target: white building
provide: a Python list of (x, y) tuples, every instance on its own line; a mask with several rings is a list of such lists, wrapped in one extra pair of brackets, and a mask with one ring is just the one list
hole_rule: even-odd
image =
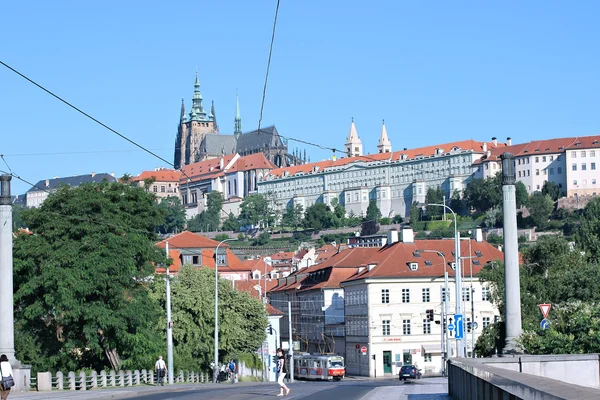
[(600, 183), (598, 179), (596, 169), (600, 164), (600, 136), (590, 136), (586, 137), (576, 137), (542, 140), (509, 146), (504, 148), (486, 149), (485, 155), (474, 163), (475, 169), (474, 178), (485, 178), (493, 176), (501, 170), (501, 154), (505, 152), (511, 152), (515, 157), (517, 179), (522, 182), (530, 193), (541, 190), (547, 181), (556, 183), (567, 196), (595, 194), (600, 193)]
[(56, 177), (52, 179), (42, 180), (26, 192), (26, 196), (25, 203), (27, 207), (39, 207), (46, 199), (50, 193), (54, 192), (63, 186), (77, 187), (83, 184), (90, 183), (99, 183), (104, 181), (109, 182), (117, 182), (113, 174), (92, 172), (91, 174), (60, 178)]
[(276, 165), (267, 160), (262, 152), (245, 156), (237, 154), (226, 155), (220, 158), (215, 158), (186, 165), (182, 169), (180, 188), (180, 193), (186, 212), (187, 218), (191, 218), (200, 213), (207, 207), (206, 195), (212, 191), (221, 192), (225, 201), (222, 212), (222, 219), (227, 218), (230, 212), (237, 216), (239, 212), (239, 207), (243, 198), (250, 194), (257, 193), (257, 182)]
[[(345, 296), (346, 354), (346, 369), (348, 374), (368, 376), (397, 375), (401, 366), (405, 364), (415, 364), (426, 373), (440, 373), (442, 368), (441, 326), (427, 320), (426, 311), (433, 308), (436, 320), (440, 320), (445, 268), (450, 276), (450, 314), (454, 314), (455, 301), (453, 240), (414, 240), (411, 228), (403, 231), (403, 240), (397, 243), (397, 233), (392, 233), (387, 246), (366, 266), (358, 266), (356, 275), (341, 283)], [(488, 289), (481, 285), (476, 275), (486, 263), (503, 258), (503, 253), (488, 243), (483, 241), (479, 238), (461, 242), (461, 257), (472, 257), (472, 278), (470, 262), (463, 262), (464, 275), (462, 297), (465, 322), (475, 321), (479, 326), (472, 332), (464, 329), (468, 352), (472, 349), (472, 333), (476, 341), (485, 326), (493, 322), (498, 312), (490, 302)], [(445, 254), (446, 261), (436, 254), (437, 250)], [(368, 354), (363, 355), (360, 350), (365, 345)], [(471, 293), (475, 314), (471, 313)]]
[[(392, 217), (396, 215), (406, 216), (413, 202), (424, 202), (428, 188), (441, 186), (449, 199), (455, 191), (461, 192), (473, 172), (473, 163), (484, 155), (488, 148), (506, 147), (495, 140), (488, 143), (468, 140), (421, 148), (391, 152), (391, 146), (384, 125), (380, 142), (380, 153), (363, 156), (354, 156), (362, 152), (362, 147), (357, 146), (358, 137), (353, 123), (347, 143), (354, 143), (352, 149), (353, 156), (337, 160), (329, 160), (272, 170), (258, 181), (258, 192), (275, 200), (274, 204), (281, 209), (299, 204), (305, 209), (319, 201), (329, 205), (335, 197), (345, 207), (348, 215), (364, 215), (371, 199), (375, 200), (384, 217)], [(353, 152), (356, 147), (359, 151)]]

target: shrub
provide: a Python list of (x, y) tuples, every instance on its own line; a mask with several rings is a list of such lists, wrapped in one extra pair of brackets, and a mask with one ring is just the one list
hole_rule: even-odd
[(441, 220), (436, 220), (434, 221), (430, 221), (426, 223), (426, 230), (432, 230), (430, 231), (439, 230), (443, 230), (447, 229), (451, 227), (451, 224), (453, 227), (453, 221), (449, 221), (449, 220), (445, 221)]
[(239, 241), (245, 241), (246, 239), (246, 235), (243, 233), (239, 233), (237, 237)]
[(379, 223), (382, 225), (390, 225), (392, 223), (392, 219), (387, 217), (382, 217), (384, 218), (380, 218)]
[(218, 234), (215, 236), (215, 240), (218, 241), (222, 241), (230, 238), (228, 234)]

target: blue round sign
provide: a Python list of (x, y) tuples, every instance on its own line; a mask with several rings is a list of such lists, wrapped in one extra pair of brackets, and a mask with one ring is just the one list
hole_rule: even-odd
[(544, 330), (548, 329), (550, 325), (550, 322), (546, 319), (545, 318), (541, 320), (540, 324), (540, 328)]
[(449, 323), (451, 324), (448, 324), (448, 329), (449, 331), (453, 331), (455, 329), (455, 325), (453, 323)]

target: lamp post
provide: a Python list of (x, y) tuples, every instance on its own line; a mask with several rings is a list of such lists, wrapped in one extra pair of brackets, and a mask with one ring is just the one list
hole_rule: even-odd
[[(460, 250), (460, 234), (457, 228), (457, 217), (455, 212), (448, 206), (444, 204), (431, 203), (427, 203), (426, 206), (437, 206), (442, 207), (451, 212), (454, 218), (454, 227), (455, 233), (454, 237), (455, 245), (455, 262), (456, 292), (455, 315), (459, 315), (462, 314), (462, 308), (461, 304), (462, 298), (462, 278), (461, 273)], [(465, 357), (465, 343), (464, 339), (456, 339), (457, 349), (457, 357)]]
[(445, 377), (446, 373), (446, 362), (450, 348), (450, 340), (449, 336), (446, 331), (448, 314), (448, 285), (448, 279), (447, 264), (444, 253), (434, 250), (417, 250), (421, 252), (435, 253), (443, 259), (444, 267), (444, 300), (443, 298), (444, 306), (444, 316), (442, 319), (442, 328), (443, 338), (445, 338), (445, 351), (443, 354), (443, 365), (442, 372)]
[(217, 384), (218, 368), (219, 370), (218, 363), (219, 334), (218, 331), (218, 260), (219, 262), (218, 252), (220, 245), (228, 241), (232, 241), (236, 239), (225, 239), (218, 244), (215, 251), (215, 320), (214, 343), (214, 359), (213, 382)]
[[(167, 260), (166, 266), (166, 297), (167, 319), (167, 357), (168, 379), (168, 384), (171, 385), (174, 383), (174, 379), (173, 374), (174, 374), (173, 359), (173, 325), (172, 321), (171, 300), (170, 277), (169, 267), (169, 263)], [(169, 258), (169, 244), (167, 240), (165, 249), (167, 259)]]

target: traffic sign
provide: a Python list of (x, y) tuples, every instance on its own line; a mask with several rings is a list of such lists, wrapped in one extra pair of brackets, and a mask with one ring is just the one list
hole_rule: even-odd
[(463, 339), (464, 334), (463, 321), (463, 315), (461, 314), (456, 314), (455, 316), (456, 330), (455, 339)]
[(365, 355), (367, 354), (367, 348), (366, 346), (362, 346), (361, 349), (360, 348), (362, 354)]
[(539, 307), (542, 313), (544, 319), (547, 318), (549, 312), (551, 308), (551, 304), (539, 304)]
[(451, 324), (448, 324), (448, 329), (449, 331), (453, 331), (455, 329), (455, 325), (453, 323), (449, 323)]
[(540, 328), (544, 330), (548, 329), (550, 325), (550, 322), (546, 319), (544, 318), (540, 323)]

